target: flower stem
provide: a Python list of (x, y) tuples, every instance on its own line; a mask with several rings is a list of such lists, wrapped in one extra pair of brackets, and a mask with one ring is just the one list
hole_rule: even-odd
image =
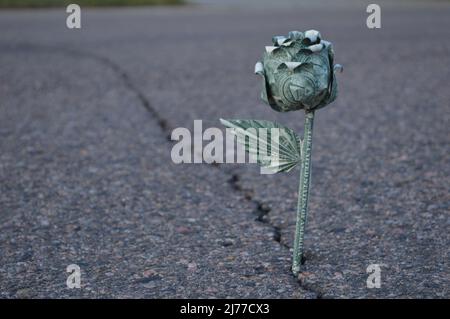
[(303, 251), (304, 236), (308, 207), (308, 201), (310, 184), (311, 170), (311, 160), (312, 138), (314, 115), (314, 111), (305, 111), (304, 135), (301, 150), (301, 160), (300, 175), (297, 212), (295, 236), (293, 254), (293, 260), (292, 271), (295, 276), (299, 274)]

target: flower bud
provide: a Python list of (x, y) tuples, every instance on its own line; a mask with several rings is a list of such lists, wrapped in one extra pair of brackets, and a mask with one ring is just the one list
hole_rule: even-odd
[(321, 108), (334, 101), (337, 95), (337, 84), (335, 76), (335, 70), (341, 70), (342, 66), (333, 64), (334, 54), (332, 46), (330, 42), (322, 40), (320, 33), (314, 30), (309, 30), (303, 33), (298, 31), (290, 31), (288, 37), (276, 36), (272, 38), (273, 45), (266, 47), (262, 62), (257, 62), (255, 66), (255, 72), (263, 77), (262, 99), (276, 111), (284, 112), (304, 109), (309, 111)]

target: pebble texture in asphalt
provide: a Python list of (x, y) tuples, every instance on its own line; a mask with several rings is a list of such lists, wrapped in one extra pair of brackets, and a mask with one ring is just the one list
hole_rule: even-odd
[[(282, 298), (449, 297), (448, 238), (450, 195), (448, 189), (449, 170), (449, 66), (450, 60), (448, 3), (386, 6), (380, 31), (366, 29), (364, 5), (323, 9), (317, 7), (256, 9), (252, 8), (194, 7), (146, 9), (85, 9), (81, 31), (66, 30), (64, 10), (0, 12), (0, 98), (0, 296), (9, 298), (28, 297), (266, 297)], [(276, 114), (259, 100), (260, 79), (251, 73), (272, 35), (314, 28), (335, 44), (336, 62), (344, 65), (345, 71), (338, 78), (341, 94), (336, 102), (317, 113), (314, 137), (312, 189), (306, 241), (306, 262), (298, 281), (289, 272), (298, 180), (297, 171), (273, 176), (260, 175), (257, 167), (249, 165), (174, 165), (169, 157), (172, 144), (167, 137), (173, 127), (192, 128), (194, 119), (203, 119), (203, 127), (220, 126), (218, 118), (249, 118), (275, 120), (301, 131), (303, 118), (301, 113)], [(366, 289), (366, 267), (371, 263), (382, 264), (382, 289)], [(82, 289), (69, 290), (66, 286), (66, 266), (75, 262), (82, 268)]]

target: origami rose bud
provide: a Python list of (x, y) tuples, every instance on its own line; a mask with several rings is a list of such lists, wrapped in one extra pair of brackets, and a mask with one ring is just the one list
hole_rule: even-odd
[(276, 111), (283, 112), (305, 109), (309, 111), (321, 108), (334, 101), (337, 95), (337, 85), (335, 75), (335, 70), (341, 70), (342, 66), (333, 64), (334, 54), (331, 43), (321, 39), (321, 34), (313, 29), (305, 32), (293, 31), (289, 33), (288, 37), (280, 36), (273, 37), (273, 46), (267, 46), (261, 62), (257, 62), (255, 66), (255, 72), (263, 77), (263, 89), (260, 97)]

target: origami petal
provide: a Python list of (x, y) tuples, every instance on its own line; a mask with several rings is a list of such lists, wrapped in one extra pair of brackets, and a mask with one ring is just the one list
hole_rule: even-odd
[(290, 31), (288, 37), (292, 40), (298, 40), (303, 38), (304, 36), (302, 32), (296, 31)]
[(319, 31), (315, 30), (310, 30), (306, 31), (304, 35), (305, 35), (305, 39), (309, 39), (310, 43), (319, 43), (321, 39), (321, 35)]
[(255, 65), (255, 74), (264, 75), (264, 67), (262, 63), (263, 62), (258, 61)]
[(337, 72), (342, 73), (343, 71), (343, 66), (340, 64), (335, 64), (333, 68), (335, 72)]
[(255, 65), (255, 74), (257, 74), (261, 76), (263, 81), (263, 84), (261, 93), (261, 97), (264, 102), (268, 104), (274, 109), (278, 111), (281, 111), (280, 107), (278, 106), (272, 97), (270, 93), (269, 86), (268, 86), (264, 70), (264, 66), (262, 62), (258, 61)]
[(279, 46), (283, 44), (285, 42), (289, 40), (290, 39), (284, 36), (274, 36), (272, 39), (272, 41), (274, 45), (275, 46)]
[(321, 43), (313, 45), (312, 45), (308, 47), (309, 50), (313, 52), (320, 52), (324, 47), (325, 46)]
[(269, 54), (278, 49), (280, 48), (277, 46), (266, 46), (265, 48), (267, 53), (269, 53)]
[(291, 71), (293, 71), (304, 63), (300, 62), (284, 62), (277, 68), (280, 69), (286, 67)]

